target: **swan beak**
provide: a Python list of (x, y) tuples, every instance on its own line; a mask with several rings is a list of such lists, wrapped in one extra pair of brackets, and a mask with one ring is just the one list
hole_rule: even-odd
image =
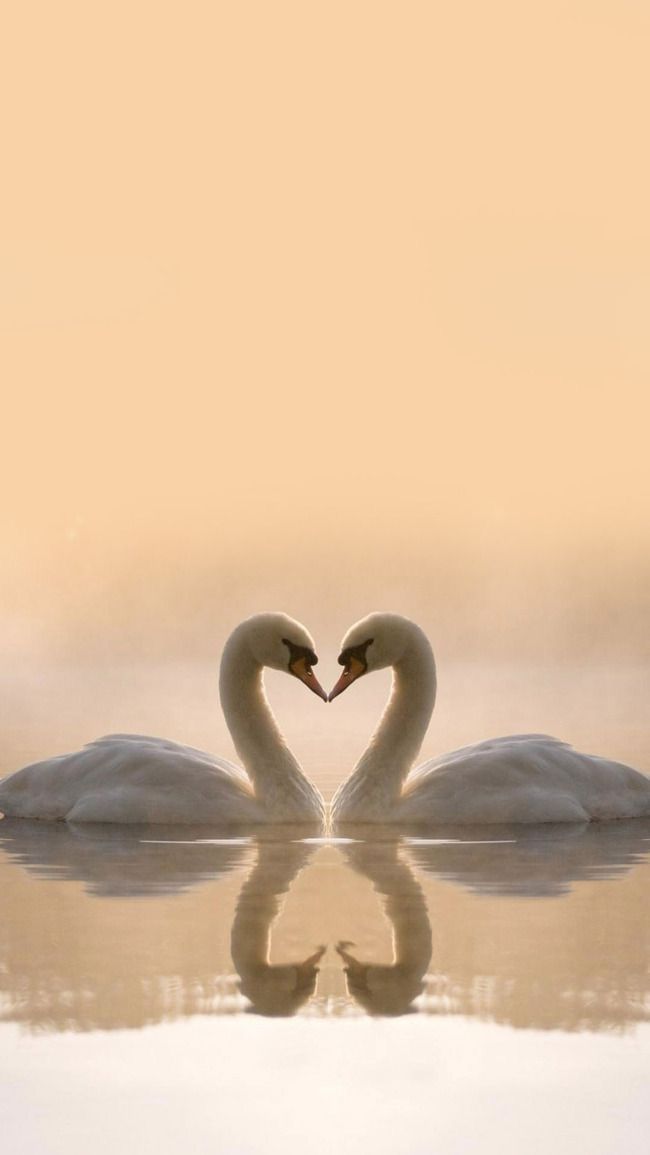
[(355, 680), (365, 672), (366, 666), (356, 658), (352, 657), (335, 685), (329, 695), (330, 702), (351, 685), (354, 680)]
[(304, 657), (301, 657), (290, 666), (291, 673), (297, 677), (313, 692), (326, 702), (328, 701), (328, 696), (316, 678), (311, 668)]

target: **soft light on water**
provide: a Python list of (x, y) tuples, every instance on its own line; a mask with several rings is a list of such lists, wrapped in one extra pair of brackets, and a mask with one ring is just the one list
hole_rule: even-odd
[(3, 1134), (12, 1155), (71, 1155), (91, 1149), (101, 1155), (127, 1149), (144, 1153), (223, 1151), (236, 1155), (312, 1151), (319, 1155), (371, 1151), (381, 1155), (425, 1155), (434, 1150), (450, 1155), (513, 1152), (614, 1155), (620, 1152), (641, 1155), (647, 1151), (647, 1069), (650, 1058), (650, 1028), (640, 1028), (634, 1041), (615, 1035), (560, 1035), (537, 1031), (523, 1032), (470, 1020), (413, 1018), (390, 1021), (300, 1019), (278, 1024), (253, 1017), (220, 1019), (194, 1018), (133, 1033), (49, 1036), (25, 1042), (12, 1027), (6, 1030), (1, 1073), (4, 1090)]
[(4, 904), (0, 958), (0, 1071), (3, 1135), (12, 1155), (111, 1152), (123, 1146), (142, 1152), (216, 1149), (236, 1153), (371, 1150), (389, 1155), (516, 1150), (603, 1153), (646, 1151), (649, 1116), (646, 1088), (650, 1043), (649, 823), (642, 821), (576, 827), (500, 828), (490, 839), (462, 831), (449, 838), (383, 830), (340, 839), (303, 837), (300, 828), (229, 837), (204, 830), (67, 826), (5, 820), (0, 826), (0, 886)]

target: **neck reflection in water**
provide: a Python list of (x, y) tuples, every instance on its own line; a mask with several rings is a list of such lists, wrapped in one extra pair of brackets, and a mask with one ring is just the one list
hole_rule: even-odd
[(338, 833), (355, 839), (345, 852), (351, 868), (368, 878), (379, 896), (393, 935), (393, 964), (363, 961), (350, 943), (340, 942), (337, 949), (346, 966), (348, 993), (370, 1014), (396, 1015), (415, 1009), (431, 1014), (460, 1014), (484, 1018), (518, 1027), (575, 1030), (619, 1030), (649, 1018), (650, 929), (646, 915), (649, 879), (650, 821), (634, 820), (598, 824), (486, 828), (441, 828), (424, 837), (414, 828), (377, 828), (370, 842), (367, 827), (340, 824)]
[(389, 835), (387, 841), (358, 842), (346, 847), (345, 854), (351, 868), (369, 879), (382, 899), (386, 916), (392, 928), (394, 960), (392, 964), (365, 963), (351, 951), (352, 943), (340, 941), (336, 948), (345, 965), (349, 993), (369, 1014), (398, 1016), (413, 1010), (413, 1001), (424, 989), (424, 980), (432, 955), (432, 935), (424, 894), (411, 869), (401, 860), (399, 841)]
[[(82, 1030), (136, 1027), (192, 1014), (234, 1013), (251, 1007), (267, 1014), (292, 1014), (309, 998), (315, 986), (319, 951), (295, 965), (273, 966), (267, 962), (271, 924), (280, 912), (282, 897), (312, 855), (315, 846), (301, 840), (318, 833), (318, 826), (280, 827), (249, 833), (182, 827), (121, 827), (3, 820), (0, 829), (0, 878), (5, 897), (4, 933), (0, 942), (0, 1019), (22, 1022), (34, 1030)], [(239, 975), (233, 977), (230, 956)]]
[[(649, 1018), (650, 930), (647, 919), (650, 823), (644, 821), (534, 828), (464, 829), (428, 832), (391, 828), (344, 827), (326, 848), (314, 828), (296, 827), (232, 831), (159, 827), (96, 827), (6, 820), (0, 823), (0, 885), (3, 895), (3, 931), (0, 940), (0, 1019), (47, 1031), (131, 1028), (189, 1016), (251, 1012), (268, 1016), (359, 1013), (392, 1016), (413, 1012), (479, 1017), (521, 1028), (620, 1031)], [(384, 955), (386, 921), (393, 936), (392, 962)]]
[(250, 1010), (270, 1017), (293, 1015), (314, 993), (318, 971), (317, 964), (325, 952), (325, 946), (320, 946), (307, 957), (297, 962), (274, 964), (269, 963), (272, 925), (280, 913), (282, 899), (294, 880), (314, 854), (314, 846), (303, 842), (275, 843), (259, 841), (257, 860), (239, 895), (231, 936), (231, 957), (240, 978), (240, 990), (251, 1002)]

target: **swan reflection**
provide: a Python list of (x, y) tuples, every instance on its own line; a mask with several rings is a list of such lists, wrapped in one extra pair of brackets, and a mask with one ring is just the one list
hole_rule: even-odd
[(408, 859), (432, 888), (430, 907), (435, 929), (434, 965), (424, 1004), (521, 1028), (621, 1031), (650, 1017), (650, 926), (648, 922), (648, 868), (643, 864), (650, 846), (650, 824), (640, 821), (518, 831), (499, 830), (497, 842), (407, 843)]
[(307, 957), (296, 962), (272, 965), (269, 961), (271, 929), (280, 911), (283, 897), (295, 879), (313, 856), (315, 846), (299, 841), (288, 844), (259, 841), (257, 862), (240, 891), (231, 933), (231, 957), (240, 978), (240, 990), (251, 1002), (250, 1010), (269, 1016), (288, 1016), (294, 1014), (314, 993), (318, 971), (317, 964), (325, 952), (325, 946), (320, 946)]
[(454, 828), (450, 838), (450, 827), (429, 830), (427, 838), (404, 834), (411, 860), (420, 870), (463, 886), (477, 893), (527, 897), (550, 897), (568, 893), (576, 882), (619, 877), (650, 853), (650, 819), (634, 819), (600, 823), (564, 823), (527, 826), (518, 825), (491, 827), (488, 834), (485, 827)]
[(408, 865), (401, 860), (399, 842), (393, 839), (385, 842), (362, 842), (345, 847), (344, 855), (352, 869), (368, 878), (383, 900), (385, 913), (392, 927), (394, 960), (391, 964), (379, 964), (361, 961), (352, 951), (353, 943), (339, 942), (336, 949), (344, 962), (349, 993), (368, 1013), (382, 1015), (401, 1015), (414, 1009), (412, 1003), (424, 990), (424, 978), (432, 956), (432, 934), (423, 890)]
[[(429, 838), (414, 837), (412, 831), (377, 830), (376, 840), (351, 845), (344, 851), (351, 868), (370, 879), (393, 930), (393, 963), (363, 962), (346, 942), (336, 948), (345, 963), (349, 995), (370, 1014), (401, 1014), (416, 1007), (424, 1013), (475, 1016), (521, 1028), (620, 1031), (632, 1023), (650, 1020), (650, 934), (647, 867), (637, 871), (650, 852), (650, 823), (636, 821), (628, 823), (499, 830), (493, 842), (474, 831), (434, 831)], [(363, 829), (345, 825), (340, 831), (359, 838)]]
[(137, 1027), (187, 1015), (237, 1012), (250, 1007), (266, 1014), (293, 1014), (314, 990), (319, 952), (295, 964), (272, 966), (268, 961), (270, 929), (279, 912), (283, 895), (310, 859), (315, 847), (300, 841), (319, 832), (316, 826), (267, 829), (228, 837), (213, 828), (188, 832), (187, 827), (71, 827), (67, 824), (4, 820), (0, 825), (0, 861), (4, 898), (3, 930), (0, 939), (0, 1020), (23, 1023), (32, 1030), (83, 1030)]
[[(621, 1031), (650, 1017), (649, 823), (642, 821), (572, 826), (483, 830), (430, 830), (425, 837), (412, 829), (341, 826), (338, 838), (323, 839), (317, 826), (240, 829), (234, 834), (209, 828), (85, 826), (6, 820), (0, 824), (0, 890), (4, 899), (0, 936), (0, 1019), (47, 1031), (131, 1028), (187, 1016), (250, 1012), (268, 1016), (289, 1016), (304, 1011), (343, 1015), (357, 1008), (369, 1015), (448, 1014), (482, 1018), (520, 1028)], [(386, 920), (392, 933), (392, 957), (380, 954)], [(278, 917), (290, 892), (290, 917), (278, 927)], [(325, 961), (323, 943), (339, 943)], [(271, 961), (272, 937), (280, 958)]]
[(81, 882), (87, 894), (99, 897), (138, 897), (179, 894), (210, 880), (215, 880), (246, 864), (251, 837), (246, 834), (227, 837), (228, 831), (215, 831), (214, 827), (192, 827), (190, 836), (186, 826), (94, 824), (84, 824), (4, 819), (0, 824), (0, 845), (9, 859), (20, 864), (31, 874), (40, 880)]

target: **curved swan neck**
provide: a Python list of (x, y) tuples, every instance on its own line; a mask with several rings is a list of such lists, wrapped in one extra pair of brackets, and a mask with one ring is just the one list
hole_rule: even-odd
[(429, 641), (419, 627), (412, 625), (407, 644), (393, 666), (393, 682), (390, 698), (377, 728), (350, 778), (340, 789), (333, 801), (333, 815), (340, 820), (365, 821), (383, 817), (400, 796), (402, 785), (421, 747), (434, 707), (437, 687), (435, 661)]
[(231, 956), (238, 972), (261, 966), (267, 966), (269, 962), (271, 928), (280, 911), (284, 898), (294, 879), (302, 870), (313, 853), (313, 848), (302, 844), (292, 844), (266, 845), (262, 843), (258, 849), (258, 857), (240, 892), (231, 931)]
[(391, 844), (360, 843), (347, 848), (347, 856), (351, 866), (370, 880), (376, 892), (381, 896), (387, 917), (393, 929), (393, 964), (368, 964), (356, 958), (348, 949), (351, 944), (340, 943), (336, 950), (347, 964), (349, 991), (370, 1012), (393, 1015), (407, 1013), (412, 1007), (413, 1000), (422, 993), (423, 981), (432, 957), (432, 933), (423, 891), (409, 866), (402, 860), (396, 842)]
[(264, 691), (263, 680), (263, 668), (253, 655), (241, 630), (235, 630), (226, 644), (221, 661), (219, 687), (222, 709), (237, 752), (253, 784), (256, 796), (264, 805), (277, 807), (281, 799), (295, 801), (303, 812), (303, 817), (310, 816), (308, 807), (301, 806), (315, 791), (302, 772), (299, 763), (287, 746), (273, 715)]
[(397, 843), (377, 847), (369, 844), (349, 848), (348, 855), (350, 863), (371, 881), (376, 892), (382, 897), (388, 919), (392, 928), (395, 965), (423, 975), (429, 966), (433, 950), (431, 926), (423, 891), (410, 866), (403, 860)]
[(258, 859), (240, 893), (231, 934), (231, 958), (240, 978), (240, 992), (251, 1001), (253, 1011), (274, 1016), (293, 1015), (313, 992), (318, 971), (316, 966), (326, 948), (320, 948), (311, 956), (298, 962), (274, 963), (269, 962), (272, 926), (282, 907), (284, 896), (313, 853), (315, 847), (298, 843), (259, 844)]
[(393, 683), (390, 697), (379, 724), (356, 768), (369, 775), (381, 773), (383, 779), (401, 784), (408, 773), (421, 747), (434, 707), (437, 687), (435, 661), (431, 646), (423, 633), (418, 628), (402, 656), (393, 667)]

